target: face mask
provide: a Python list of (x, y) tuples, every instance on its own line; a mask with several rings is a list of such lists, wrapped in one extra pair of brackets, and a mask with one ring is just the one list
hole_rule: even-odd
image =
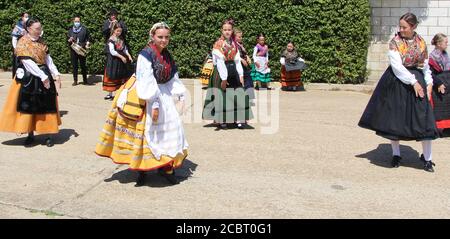
[(79, 22), (74, 22), (74, 26), (77, 28), (79, 28), (81, 25), (81, 23)]
[(42, 29), (40, 36), (41, 38), (43, 36), (44, 32)]
[(25, 18), (23, 19), (25, 23), (29, 20), (29, 18)]

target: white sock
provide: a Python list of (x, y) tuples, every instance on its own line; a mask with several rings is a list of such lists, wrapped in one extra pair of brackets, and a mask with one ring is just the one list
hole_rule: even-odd
[(432, 161), (432, 141), (430, 140), (424, 140), (423, 142), (422, 140), (423, 154), (426, 162), (427, 161)]
[(394, 156), (400, 156), (400, 145), (399, 141), (397, 141), (391, 140), (392, 154)]

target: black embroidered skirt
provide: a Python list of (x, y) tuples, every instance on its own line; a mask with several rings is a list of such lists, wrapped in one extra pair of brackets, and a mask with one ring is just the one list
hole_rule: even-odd
[[(416, 97), (413, 87), (402, 82), (395, 76), (390, 66), (385, 72), (378, 83), (358, 124), (361, 127), (375, 131), (376, 134), (391, 140), (426, 140), (438, 138), (438, 131), (436, 127), (434, 113), (430, 102), (425, 94), (425, 98)], [(426, 85), (422, 71), (418, 69), (408, 69), (415, 77), (426, 92)]]

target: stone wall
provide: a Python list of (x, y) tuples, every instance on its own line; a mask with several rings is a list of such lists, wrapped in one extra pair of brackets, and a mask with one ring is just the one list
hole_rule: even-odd
[(368, 54), (367, 65), (370, 72), (368, 84), (373, 84), (377, 82), (385, 70), (388, 66), (387, 55), (389, 41), (395, 34), (398, 30), (398, 22), (401, 15), (408, 12), (414, 13), (418, 18), (420, 23), (416, 31), (426, 40), (430, 52), (435, 48), (431, 44), (431, 40), (435, 34), (440, 32), (449, 35), (450, 31), (450, 0), (370, 0), (371, 10), (371, 26), (372, 36)]

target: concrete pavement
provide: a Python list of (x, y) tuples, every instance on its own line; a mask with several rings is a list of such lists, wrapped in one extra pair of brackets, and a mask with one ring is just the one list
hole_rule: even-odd
[[(436, 163), (435, 173), (424, 172), (418, 158), (421, 151), (421, 144), (417, 142), (402, 142), (403, 166), (395, 169), (390, 168), (390, 146), (388, 141), (377, 136), (372, 132), (358, 127), (357, 123), (370, 96), (363, 91), (331, 90), (326, 91), (306, 87), (306, 92), (279, 92), (279, 128), (275, 134), (261, 134), (261, 129), (267, 126), (261, 119), (250, 121), (254, 129), (217, 131), (206, 122), (191, 122), (184, 125), (190, 147), (188, 159), (182, 169), (178, 172), (182, 181), (179, 185), (171, 186), (153, 171), (147, 177), (147, 186), (134, 188), (136, 173), (128, 171), (126, 166), (115, 165), (108, 159), (98, 157), (93, 152), (110, 104), (104, 100), (100, 82), (92, 86), (71, 86), (70, 76), (65, 76), (59, 99), (60, 110), (63, 114), (61, 132), (56, 138), (56, 145), (51, 148), (41, 145), (45, 136), (38, 136), (39, 144), (27, 149), (21, 145), (25, 137), (0, 132), (0, 218), (450, 218), (450, 152), (450, 139), (441, 139), (433, 141), (433, 156)], [(10, 83), (9, 73), (0, 73), (0, 108), (3, 106)], [(184, 80), (189, 90), (194, 93), (194, 80)]]

